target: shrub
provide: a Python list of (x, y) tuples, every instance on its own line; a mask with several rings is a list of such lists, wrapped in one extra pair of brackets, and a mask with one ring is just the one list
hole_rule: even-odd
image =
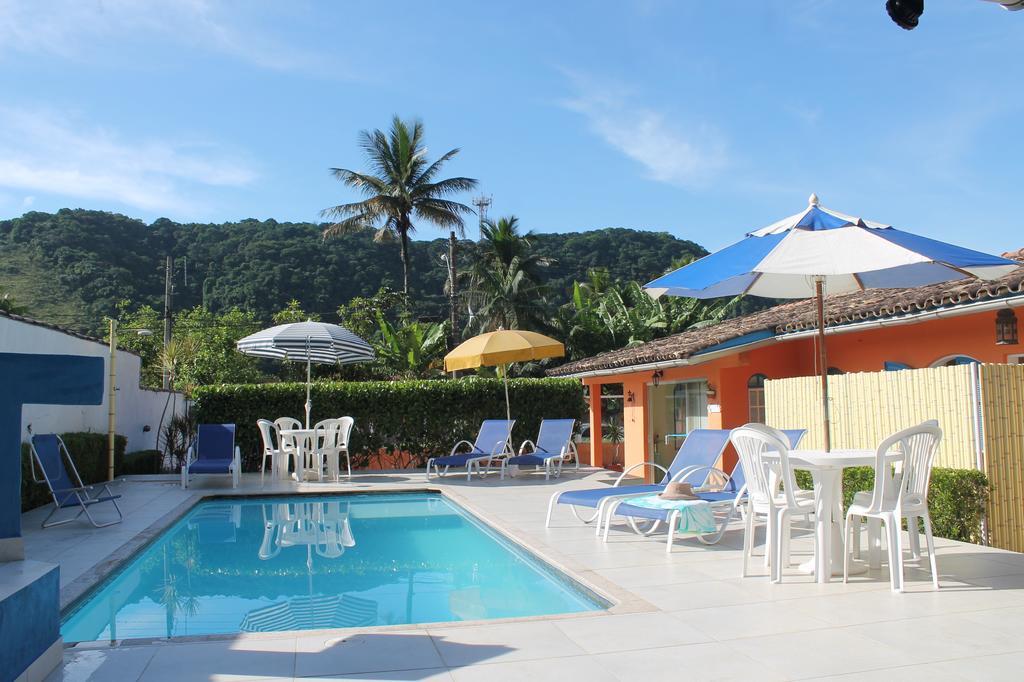
[(118, 476), (125, 475), (144, 475), (157, 474), (161, 473), (161, 464), (163, 457), (163, 453), (159, 450), (143, 450), (125, 454), (120, 464), (116, 468), (116, 473)]
[[(107, 480), (108, 452), (108, 438), (106, 434), (77, 432), (60, 434), (72, 457), (76, 468), (84, 484), (89, 485)], [(22, 443), (22, 512), (53, 501), (45, 483), (34, 483), (32, 475), (31, 451), (28, 443)], [(118, 434), (115, 438), (115, 473), (118, 473), (124, 459), (127, 440), (124, 436)], [(37, 474), (42, 481), (42, 475), (36, 467)]]
[[(313, 420), (350, 415), (356, 420), (349, 446), (354, 465), (364, 464), (381, 450), (411, 452), (410, 465), (422, 467), (427, 457), (448, 453), (457, 440), (474, 437), (483, 418), (502, 418), (506, 413), (501, 380), (474, 378), (455, 380), (434, 380), (343, 382), (318, 382), (312, 387)], [(306, 385), (299, 383), (252, 385), (216, 385), (196, 387), (193, 413), (198, 423), (233, 423), (237, 425), (237, 442), (242, 452), (244, 470), (256, 470), (261, 443), (256, 421), (261, 418), (274, 419), (283, 416), (303, 417)], [(509, 381), (509, 395), (516, 423), (513, 436), (514, 443), (535, 437), (542, 418), (584, 418), (586, 410), (581, 383), (570, 379), (514, 379)]]
[[(941, 537), (978, 544), (982, 538), (982, 524), (989, 493), (989, 483), (984, 473), (979, 471), (935, 467), (932, 471), (928, 500), (934, 534)], [(874, 469), (870, 467), (852, 467), (844, 470), (843, 483), (843, 493), (844, 511), (849, 507), (856, 492), (872, 490), (874, 483)], [(796, 474), (798, 486), (811, 488), (812, 478), (809, 472), (799, 470)]]

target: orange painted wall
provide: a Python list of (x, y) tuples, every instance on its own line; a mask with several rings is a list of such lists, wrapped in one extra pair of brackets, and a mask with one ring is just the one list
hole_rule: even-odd
[[(966, 355), (986, 363), (1006, 363), (1009, 355), (1024, 353), (1024, 344), (995, 345), (995, 311), (944, 319), (928, 319), (912, 324), (827, 335), (828, 365), (849, 372), (881, 371), (886, 361), (900, 362), (915, 368), (928, 367), (941, 358), (952, 355)], [(662, 383), (701, 378), (715, 388), (716, 394), (708, 403), (720, 405), (720, 413), (709, 413), (709, 428), (734, 428), (749, 421), (747, 382), (753, 374), (761, 373), (772, 379), (815, 374), (813, 341), (810, 337), (769, 345), (695, 365), (665, 369)], [(623, 383), (624, 396), (633, 391), (634, 403), (626, 402), (624, 412), (624, 449), (626, 467), (650, 458), (647, 417), (647, 386), (652, 383), (652, 370), (583, 379), (597, 395), (600, 384)], [(726, 466), (733, 464), (732, 456), (727, 456)]]

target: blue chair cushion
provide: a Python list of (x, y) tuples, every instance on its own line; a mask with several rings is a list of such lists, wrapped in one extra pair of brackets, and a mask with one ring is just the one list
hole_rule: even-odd
[(557, 500), (558, 504), (567, 504), (571, 505), (595, 508), (606, 498), (629, 494), (658, 493), (664, 490), (664, 486), (657, 484), (647, 484), (645, 485), (632, 485), (620, 487), (614, 487), (568, 491), (561, 494)]
[(528, 454), (511, 457), (506, 460), (507, 464), (524, 465), (532, 465), (543, 466), (547, 459), (555, 458), (559, 457), (558, 453), (551, 454), (547, 453), (542, 453), (538, 454)]
[(233, 460), (231, 459), (200, 459), (193, 462), (189, 467), (189, 473), (229, 473)]
[(469, 460), (488, 456), (488, 453), (482, 452), (473, 452), (439, 457), (433, 459), (433, 464), (440, 466), (464, 466)]

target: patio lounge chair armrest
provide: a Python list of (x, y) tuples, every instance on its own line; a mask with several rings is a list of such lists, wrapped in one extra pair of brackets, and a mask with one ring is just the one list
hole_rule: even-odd
[(622, 472), (613, 484), (613, 487), (617, 487), (620, 483), (629, 473), (638, 468), (650, 466), (659, 470), (666, 475), (668, 474), (667, 469), (656, 463), (652, 462), (641, 462), (631, 466)]
[(530, 447), (531, 451), (536, 451), (536, 446), (534, 442), (528, 439), (523, 441), (518, 451), (519, 456), (520, 455), (524, 454), (524, 450), (528, 444)]
[(474, 446), (473, 443), (467, 440), (459, 440), (453, 447), (450, 453), (450, 456), (456, 454), (460, 446), (464, 444), (470, 446), (470, 450), (472, 450)]

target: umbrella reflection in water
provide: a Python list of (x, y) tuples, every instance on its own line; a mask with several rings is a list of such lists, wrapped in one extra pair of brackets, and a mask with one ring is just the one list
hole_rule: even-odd
[(307, 556), (308, 596), (292, 598), (248, 612), (239, 626), (242, 631), (251, 632), (338, 628), (373, 625), (378, 621), (378, 605), (376, 601), (347, 594), (314, 596), (312, 583), (314, 554), (325, 559), (339, 559), (346, 549), (355, 546), (355, 539), (352, 533), (347, 502), (318, 502), (313, 503), (271, 503), (263, 506), (264, 524), (264, 535), (258, 555), (261, 560), (273, 559), (285, 548), (305, 545)]

